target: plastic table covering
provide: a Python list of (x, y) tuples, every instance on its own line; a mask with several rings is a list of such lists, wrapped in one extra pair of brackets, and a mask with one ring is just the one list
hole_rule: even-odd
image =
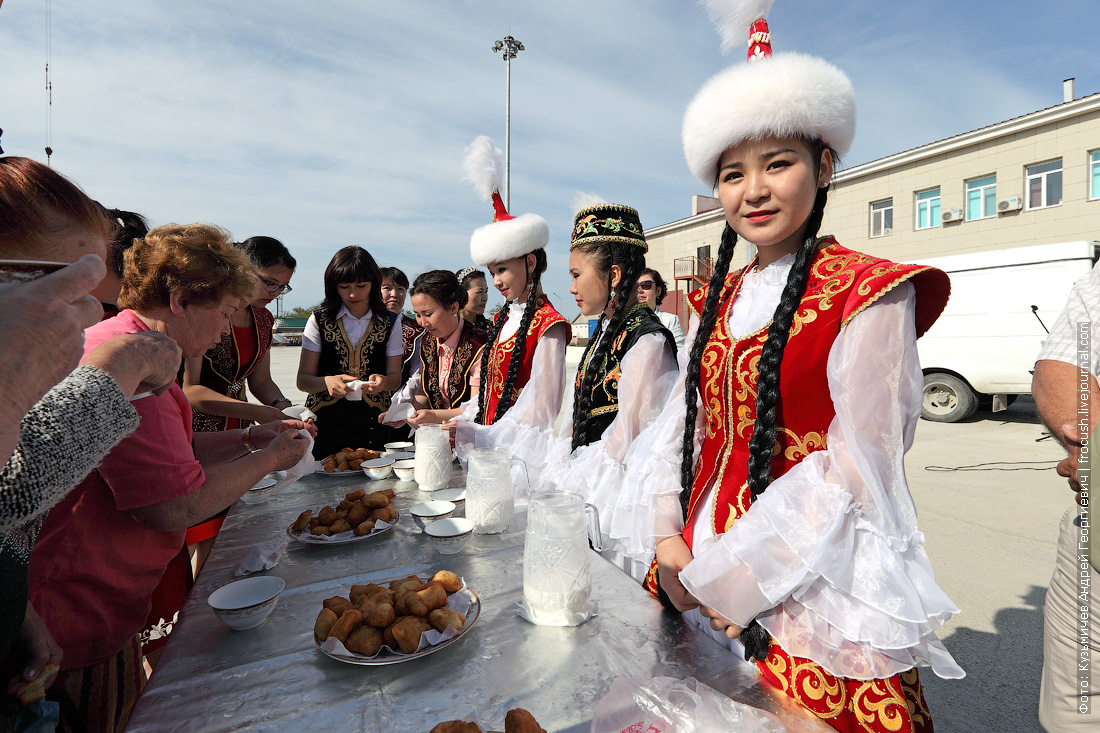
[[(516, 706), (529, 710), (547, 731), (589, 731), (593, 711), (616, 677), (694, 677), (734, 699), (776, 714), (791, 731), (827, 731), (832, 729), (760, 681), (754, 668), (661, 606), (635, 582), (592, 551), (592, 597), (599, 603), (599, 614), (579, 627), (556, 628), (532, 625), (514, 613), (521, 596), (524, 511), (519, 509), (509, 530), (499, 535), (474, 535), (459, 555), (440, 555), (413, 522), (407, 508), (429, 497), (413, 482), (371, 481), (361, 474), (336, 477), (309, 475), (258, 505), (235, 504), (127, 727), (127, 731), (331, 730), (427, 732), (439, 722), (474, 714), (493, 730), (502, 730), (505, 713)], [(324, 655), (316, 646), (311, 629), (325, 597), (348, 594), (351, 585), (399, 578), (415, 573), (424, 577), (446, 568), (463, 576), (482, 602), (481, 616), (459, 641), (426, 657), (397, 664), (370, 667), (345, 664)], [(302, 511), (338, 503), (345, 493), (361, 488), (371, 490), (394, 488), (400, 519), (392, 530), (361, 542), (326, 547), (291, 542), (280, 564), (264, 573), (284, 578), (286, 585), (272, 614), (257, 628), (236, 633), (223, 625), (206, 603), (211, 592), (234, 580), (233, 568), (252, 544), (287, 539), (285, 529)], [(451, 487), (464, 487), (465, 477), (457, 465)]]

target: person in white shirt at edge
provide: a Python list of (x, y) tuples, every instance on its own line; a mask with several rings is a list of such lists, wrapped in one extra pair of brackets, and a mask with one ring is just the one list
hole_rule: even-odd
[(464, 159), (464, 172), (483, 199), (493, 201), (494, 221), (475, 230), (471, 238), (471, 258), (476, 265), (487, 267), (494, 285), (508, 304), (496, 317), (480, 365), (481, 386), (477, 399), (468, 400), (456, 420), (456, 454), (465, 466), (470, 450), (483, 447), (500, 449), (523, 463), (512, 468), (517, 503), (524, 503), (530, 488), (524, 465), (536, 465), (545, 461), (545, 445), (561, 406), (565, 388), (565, 352), (572, 333), (568, 321), (555, 309), (543, 292), (539, 279), (546, 268), (546, 246), (550, 235), (544, 218), (530, 212), (514, 218), (506, 210), (499, 193), (503, 178), (503, 155), (488, 137), (480, 136), (467, 148)]
[[(838, 730), (930, 732), (932, 725), (916, 667), (929, 665), (938, 676), (958, 679), (965, 674), (933, 632), (958, 610), (936, 584), (905, 479), (903, 457), (913, 439), (922, 401), (922, 375), (914, 342), (941, 314), (951, 289), (946, 274), (932, 268), (896, 264), (846, 249), (830, 237), (817, 237), (836, 158), (848, 151), (855, 132), (855, 97), (849, 79), (831, 63), (799, 54), (771, 54), (771, 34), (763, 17), (772, 4), (714, 2), (711, 13), (730, 22), (722, 28), (730, 45), (749, 40), (749, 60), (715, 76), (702, 87), (684, 114), (683, 141), (688, 165), (699, 180), (715, 187), (727, 221), (710, 285), (692, 293), (685, 373), (662, 414), (631, 446), (624, 494), (651, 530), (636, 540), (656, 545), (656, 561), (645, 583), (691, 621), (755, 664), (762, 680), (784, 692)], [(759, 258), (733, 274), (728, 270), (739, 236), (757, 245)]]
[(571, 391), (572, 412), (563, 421), (558, 435), (545, 447), (546, 463), (530, 470), (540, 478), (534, 490), (553, 488), (579, 493), (597, 509), (604, 548), (602, 555), (638, 582), (643, 582), (654, 555), (650, 550), (631, 557), (620, 540), (637, 534), (640, 529), (620, 521), (635, 516), (628, 508), (618, 509), (624, 475), (623, 462), (633, 439), (659, 415), (678, 374), (673, 337), (649, 307), (635, 297), (648, 248), (636, 209), (586, 198), (574, 204), (581, 210), (575, 215), (569, 263), (572, 285), (570, 290), (584, 316), (599, 316), (599, 327), (583, 353)]
[(683, 347), (685, 339), (679, 317), (675, 314), (666, 312), (660, 309), (660, 305), (664, 302), (668, 292), (666, 283), (658, 271), (647, 267), (638, 278), (637, 289), (637, 298), (639, 302), (646, 303), (657, 316), (660, 321), (672, 334), (678, 354)]
[[(327, 266), (324, 276), (325, 297), (321, 307), (310, 316), (304, 329), (297, 383), (297, 388), (309, 394), (305, 406), (315, 413), (318, 432), (313, 452), (319, 460), (346, 447), (379, 449), (389, 439), (390, 429), (378, 422), (378, 416), (388, 410), (390, 393), (401, 386), (402, 337), (401, 316), (385, 309), (380, 290), (382, 275), (372, 256), (361, 247), (349, 246), (338, 251)], [(367, 382), (358, 390), (349, 389), (348, 383), (359, 380)]]
[(460, 314), (468, 296), (456, 275), (449, 270), (432, 270), (416, 277), (410, 292), (413, 311), (425, 334), (419, 341), (418, 357), (420, 364), (402, 388), (392, 396), (391, 407), (409, 404), (416, 411), (405, 420), (388, 424), (394, 427), (406, 424), (415, 427), (426, 424), (447, 422), (461, 414), (461, 404), (478, 396), (482, 351), (488, 338), (485, 331), (465, 321)]
[[(1098, 679), (1094, 672), (1092, 685), (1085, 690), (1079, 686), (1080, 665), (1087, 660), (1090, 667), (1100, 658), (1100, 604), (1094, 601), (1097, 591), (1091, 586), (1087, 641), (1083, 639), (1079, 582), (1081, 577), (1079, 542), (1082, 536), (1082, 521), (1087, 533), (1088, 501), (1078, 494), (1078, 502), (1087, 505), (1080, 509), (1071, 504), (1061, 521), (1053, 574), (1045, 596), (1043, 660), (1039, 702), (1039, 722), (1047, 732), (1095, 731), (1100, 727), (1097, 723)], [(1077, 427), (1079, 392), (1077, 332), (1080, 324), (1090, 324), (1094, 331), (1090, 333), (1086, 382), (1092, 411), (1088, 418), (1094, 430), (1098, 420), (1095, 401), (1100, 395), (1096, 378), (1100, 355), (1095, 324), (1100, 323), (1100, 264), (1073, 286), (1065, 308), (1051, 328), (1035, 364), (1032, 390), (1040, 418), (1070, 454), (1058, 466), (1057, 473), (1069, 479), (1070, 487), (1077, 493), (1082, 489), (1077, 476), (1077, 465), (1083, 438)], [(1090, 709), (1089, 715), (1078, 711), (1084, 696)], [(1083, 568), (1095, 579), (1095, 568)]]

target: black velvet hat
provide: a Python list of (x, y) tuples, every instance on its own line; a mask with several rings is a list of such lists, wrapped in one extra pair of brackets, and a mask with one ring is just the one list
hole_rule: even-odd
[(648, 249), (638, 212), (634, 209), (625, 205), (605, 203), (600, 203), (583, 208), (575, 215), (574, 226), (571, 237), (571, 250), (579, 245), (591, 243), (616, 243), (640, 246), (645, 253)]

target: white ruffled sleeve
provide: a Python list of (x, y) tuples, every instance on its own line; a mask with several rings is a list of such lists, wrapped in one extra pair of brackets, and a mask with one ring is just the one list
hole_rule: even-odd
[(694, 559), (680, 574), (681, 581), (696, 598), (742, 627), (755, 617), (788, 653), (812, 659), (834, 675), (858, 679), (883, 678), (925, 664), (943, 678), (960, 678), (965, 674), (933, 632), (958, 610), (937, 584), (917, 526), (915, 508), (904, 477), (903, 455), (911, 445), (921, 407), (923, 380), (916, 349), (913, 286), (904, 282), (852, 320), (835, 341), (828, 358), (827, 373), (836, 415), (829, 428), (827, 449), (815, 452), (774, 482), (724, 534), (694, 544)]
[(572, 424), (565, 425), (548, 461), (548, 472), (554, 487), (579, 493), (598, 510), (605, 547), (647, 564), (654, 553), (631, 540), (637, 532), (635, 525), (636, 504), (622, 491), (626, 473), (624, 464), (629, 450), (637, 437), (658, 418), (677, 379), (678, 371), (675, 356), (665, 337), (659, 333), (643, 335), (623, 358), (618, 393), (618, 409), (615, 419), (604, 431), (600, 440), (572, 451)]
[(478, 448), (498, 448), (527, 465), (526, 476), (522, 468), (513, 467), (513, 475), (517, 503), (525, 503), (528, 492), (541, 486), (541, 472), (554, 439), (553, 425), (560, 411), (565, 390), (565, 355), (571, 332), (567, 323), (557, 323), (547, 329), (535, 347), (530, 378), (513, 405), (502, 418), (491, 425), (480, 425), (475, 422), (479, 402), (475, 397), (463, 405), (463, 413), (457, 418), (456, 437), (456, 453), (465, 466), (470, 449)]
[[(659, 416), (640, 432), (630, 445), (623, 460), (624, 470), (615, 525), (621, 552), (635, 559), (653, 556), (658, 541), (681, 533), (684, 523), (680, 502), (681, 454), (686, 414), (685, 399), (686, 368), (680, 363)], [(701, 449), (705, 416), (701, 408), (697, 414), (693, 460), (697, 460)], [(694, 312), (691, 317), (686, 344), (692, 344), (699, 324)]]

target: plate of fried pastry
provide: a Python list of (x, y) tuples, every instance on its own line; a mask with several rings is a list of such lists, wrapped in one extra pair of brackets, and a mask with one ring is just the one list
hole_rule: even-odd
[(332, 476), (357, 474), (361, 474), (361, 466), (364, 461), (380, 458), (381, 454), (377, 451), (364, 448), (355, 449), (345, 448), (316, 462), (314, 473)]
[(391, 488), (369, 493), (361, 489), (346, 494), (344, 499), (335, 506), (326, 506), (316, 511), (307, 509), (287, 528), (286, 533), (291, 539), (308, 544), (339, 544), (369, 539), (390, 529), (396, 525), (399, 515), (390, 502), (396, 494)]
[(367, 666), (386, 665), (417, 659), (445, 648), (462, 638), (478, 619), (481, 608), (480, 600), (454, 572), (441, 570), (426, 581), (415, 575), (377, 584), (352, 585), (348, 597), (337, 596), (325, 600), (314, 625), (314, 641), (325, 655), (344, 663)]

